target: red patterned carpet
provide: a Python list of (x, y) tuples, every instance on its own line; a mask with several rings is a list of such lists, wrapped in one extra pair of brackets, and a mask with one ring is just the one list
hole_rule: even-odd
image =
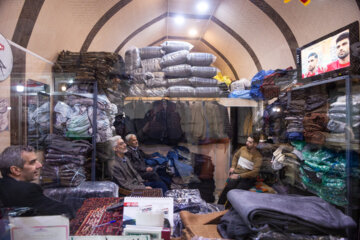
[[(95, 235), (121, 235), (122, 231), (122, 223), (123, 209), (121, 208), (116, 211), (108, 212), (107, 213), (106, 208), (118, 202), (124, 198), (119, 198), (109, 197), (107, 198), (92, 198), (85, 200), (81, 208), (77, 211), (76, 218), (72, 219), (70, 223), (70, 234), (74, 236)], [(112, 221), (116, 222), (97, 227), (96, 226), (107, 223)]]

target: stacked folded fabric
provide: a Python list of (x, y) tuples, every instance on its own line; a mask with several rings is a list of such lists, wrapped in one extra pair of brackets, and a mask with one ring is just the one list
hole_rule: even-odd
[(273, 153), (272, 162), (272, 166), (274, 170), (278, 170), (282, 169), (284, 173), (281, 177), (281, 182), (297, 187), (301, 189), (305, 189), (302, 183), (300, 176), (300, 167), (302, 158), (302, 154), (291, 146), (289, 145), (282, 145), (276, 149)]
[(360, 106), (359, 108), (360, 100), (360, 94), (352, 95), (352, 102), (351, 115), (352, 127), (348, 126), (346, 122), (347, 118), (347, 112), (346, 114), (347, 109), (346, 100), (345, 96), (339, 96), (336, 101), (330, 104), (329, 112), (328, 117), (329, 115), (329, 121), (327, 125), (327, 129), (331, 132), (326, 136), (326, 144), (329, 146), (339, 148), (344, 150), (346, 146), (345, 135), (346, 131), (350, 136), (351, 140), (355, 144), (359, 142), (360, 118)]
[(309, 235), (327, 236), (331, 235), (338, 236), (346, 236), (345, 229), (356, 228), (356, 222), (350, 217), (344, 214), (338, 209), (318, 197), (312, 196), (303, 196), (257, 193), (236, 189), (229, 192), (227, 196), (233, 208), (228, 211), (221, 219), (217, 227), (222, 238), (231, 239), (247, 239), (261, 232), (263, 233), (268, 231), (286, 234), (288, 240), (292, 234), (301, 234), (301, 239), (308, 239)]
[(300, 169), (301, 177), (303, 182), (309, 190), (315, 193), (323, 199), (335, 205), (344, 206), (348, 202), (345, 196), (346, 192), (346, 170), (345, 172), (346, 159), (344, 151), (339, 153), (325, 149), (321, 149), (316, 151), (312, 151), (305, 148), (302, 150), (304, 162)]
[(45, 140), (46, 152), (41, 175), (41, 184), (45, 187), (75, 187), (81, 184), (86, 179), (85, 175), (84, 164), (87, 156), (92, 148), (89, 142), (81, 140), (69, 141), (60, 136), (49, 134)]
[(178, 41), (167, 41), (158, 46), (146, 47), (138, 49), (133, 47), (125, 52), (125, 64), (126, 72), (134, 77), (134, 83), (130, 89), (130, 96), (158, 96), (181, 97), (219, 97), (221, 92), (217, 85), (218, 81), (212, 78), (217, 75), (218, 69), (210, 66), (216, 59), (214, 55), (207, 53), (189, 53), (193, 47), (190, 43)]
[(305, 109), (306, 113), (303, 120), (304, 131), (305, 142), (321, 145), (325, 144), (326, 134), (325, 132), (328, 121), (327, 111), (328, 109), (327, 101), (328, 97), (323, 88), (312, 88), (311, 93), (307, 95), (306, 100), (306, 105)]
[(115, 84), (109, 76), (112, 75), (119, 75), (119, 76), (124, 74), (124, 62), (122, 58), (119, 54), (115, 53), (107, 52), (81, 52), (83, 53), (76, 52), (62, 51), (59, 55), (55, 64), (54, 63), (53, 72), (60, 76), (63, 74), (69, 74), (74, 75), (73, 77), (75, 81), (97, 81), (100, 88), (105, 88), (114, 87)]
[[(291, 98), (289, 104), (287, 104), (287, 108), (285, 112), (286, 115), (285, 118), (287, 126), (287, 139), (290, 141), (300, 140), (300, 141), (304, 139), (303, 132), (304, 131), (303, 124), (303, 118), (305, 110), (305, 95), (304, 91), (293, 91), (291, 94)], [(284, 97), (284, 101), (287, 101), (288, 95), (287, 95), (285, 96)]]

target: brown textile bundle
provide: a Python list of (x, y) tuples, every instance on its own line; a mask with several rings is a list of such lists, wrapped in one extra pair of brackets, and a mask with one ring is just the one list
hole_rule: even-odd
[(304, 133), (305, 141), (308, 143), (323, 145), (325, 142), (326, 138), (326, 134), (325, 132), (317, 131), (305, 131)]
[(326, 113), (309, 113), (304, 116), (303, 123), (305, 131), (314, 131), (314, 129), (317, 129), (319, 131), (325, 130), (328, 122), (329, 120), (328, 115), (327, 117)]
[(226, 211), (215, 212), (207, 214), (194, 214), (187, 211), (181, 211), (180, 214), (181, 219), (185, 228), (182, 235), (181, 239), (189, 240), (195, 236), (201, 236), (207, 238), (221, 238), (221, 236), (217, 230), (217, 224), (220, 220), (220, 218), (229, 210), (224, 210)]
[(123, 75), (125, 70), (124, 67), (124, 62), (122, 58), (119, 54), (115, 53), (107, 52), (85, 52), (83, 53), (66, 51), (62, 51), (59, 55), (57, 60), (53, 68), (53, 72), (58, 73), (69, 73), (74, 74), (74, 79), (81, 81), (91, 81), (96, 80), (102, 88), (114, 87), (114, 83), (112, 83), (108, 76), (112, 74), (113, 75)]

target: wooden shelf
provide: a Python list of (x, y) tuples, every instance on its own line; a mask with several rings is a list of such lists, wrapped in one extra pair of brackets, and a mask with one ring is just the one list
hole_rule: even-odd
[(254, 100), (245, 99), (233, 98), (202, 98), (172, 97), (127, 97), (126, 96), (125, 101), (132, 101), (136, 100), (149, 101), (168, 100), (173, 101), (216, 101), (220, 104), (226, 107), (256, 107), (258, 106), (258, 102)]

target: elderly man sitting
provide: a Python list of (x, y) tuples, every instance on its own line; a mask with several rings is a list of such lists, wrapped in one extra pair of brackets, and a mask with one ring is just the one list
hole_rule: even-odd
[(125, 154), (129, 159), (130, 160), (132, 165), (140, 175), (145, 181), (145, 183), (147, 183), (154, 188), (162, 188), (164, 194), (168, 189), (166, 185), (152, 167), (146, 165), (145, 160), (145, 158), (150, 158), (150, 156), (144, 153), (139, 147), (138, 141), (136, 135), (132, 134), (128, 134), (125, 138), (128, 146), (127, 148), (128, 150)]

